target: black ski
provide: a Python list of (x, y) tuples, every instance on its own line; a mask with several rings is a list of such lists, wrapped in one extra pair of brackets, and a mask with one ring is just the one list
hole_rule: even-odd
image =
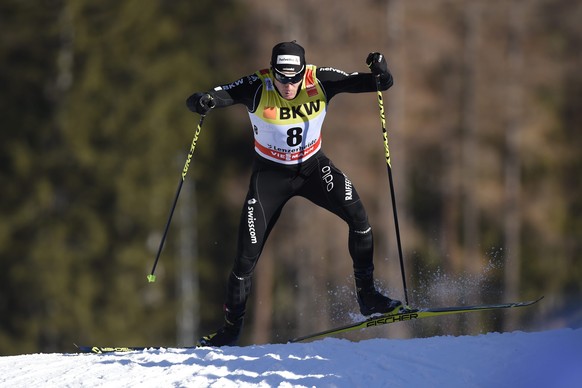
[[(312, 340), (335, 335), (343, 333), (393, 323), (446, 315), (492, 310), (524, 307), (532, 305), (540, 301), (543, 296), (535, 300), (497, 304), (488, 304), (467, 306), (413, 309), (404, 309), (395, 313), (388, 313), (376, 316), (354, 323), (295, 338), (288, 341), (290, 344), (307, 340)], [(197, 348), (196, 346), (171, 348), (167, 347), (153, 346), (140, 347), (132, 346), (127, 347), (97, 346), (84, 346), (75, 344), (79, 351), (83, 353), (90, 353), (99, 354), (121, 352), (131, 352), (148, 350), (171, 349), (193, 349)]]
[(316, 339), (356, 330), (383, 325), (388, 324), (432, 317), (446, 315), (491, 310), (513, 308), (530, 306), (540, 301), (543, 296), (535, 300), (519, 302), (496, 304), (490, 304), (466, 306), (416, 309), (404, 309), (396, 313), (388, 313), (373, 317), (354, 323), (299, 337), (289, 340), (292, 343)]

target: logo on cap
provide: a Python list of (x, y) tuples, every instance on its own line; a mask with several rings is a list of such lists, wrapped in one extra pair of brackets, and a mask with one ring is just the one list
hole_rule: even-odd
[(295, 55), (278, 55), (277, 58), (277, 64), (288, 64), (300, 66), (301, 65), (301, 61), (299, 56)]

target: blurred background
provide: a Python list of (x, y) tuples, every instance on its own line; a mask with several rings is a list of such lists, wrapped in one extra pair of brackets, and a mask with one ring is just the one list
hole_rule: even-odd
[[(566, 0), (365, 0), (350, 2), (327, 0), (140, 1), (2, 0), (0, 12), (0, 354), (73, 351), (73, 344), (188, 346), (221, 325), (225, 286), (235, 250), (237, 224), (248, 181), (253, 150), (252, 132), (244, 106), (212, 111), (205, 121), (156, 272), (157, 283), (147, 282), (199, 116), (188, 111), (184, 101), (191, 93), (234, 81), (269, 65), (271, 46), (281, 41), (296, 40), (307, 49), (307, 62), (352, 71), (366, 71), (365, 58), (371, 50), (385, 53), (396, 83), (384, 96), (398, 212), (410, 303), (421, 307), (528, 300), (546, 295), (540, 304), (520, 310), (481, 313), (397, 324), (346, 335), (351, 341), (378, 336), (397, 338), (575, 327), (582, 325), (582, 190), (580, 176), (582, 169), (582, 2)], [(355, 320), (358, 316), (347, 244), (347, 227), (342, 221), (298, 197), (286, 206), (259, 262), (241, 345), (277, 342)], [(331, 103), (324, 128), (323, 149), (351, 179), (363, 199), (375, 231), (377, 286), (395, 298), (404, 299), (376, 93), (337, 96)]]

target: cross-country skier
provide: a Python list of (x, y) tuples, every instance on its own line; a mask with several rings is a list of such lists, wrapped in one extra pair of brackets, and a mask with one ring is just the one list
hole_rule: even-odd
[(376, 52), (368, 54), (366, 62), (372, 73), (349, 73), (333, 68), (306, 64), (304, 48), (294, 41), (279, 43), (273, 47), (270, 67), (208, 91), (195, 93), (187, 99), (187, 106), (192, 111), (205, 116), (212, 109), (242, 104), (247, 107), (255, 139), (255, 157), (248, 191), (243, 205), (238, 236), (238, 245), (233, 267), (227, 282), (227, 295), (224, 305), (225, 323), (217, 332), (200, 338), (199, 344), (203, 346), (226, 346), (236, 345), (242, 329), (247, 300), (251, 291), (252, 275), (267, 238), (287, 201), (294, 196), (301, 196), (337, 215), (349, 225), (348, 249), (352, 259), (358, 303), (362, 314), (384, 313), (397, 309), (402, 303), (379, 293), (374, 286), (373, 269), (373, 237), (366, 211), (354, 186), (344, 173), (334, 165), (322, 150), (322, 125), (331, 99), (338, 93), (376, 92), (376, 77), (379, 77), (381, 89), (386, 91), (394, 82), (383, 55)]

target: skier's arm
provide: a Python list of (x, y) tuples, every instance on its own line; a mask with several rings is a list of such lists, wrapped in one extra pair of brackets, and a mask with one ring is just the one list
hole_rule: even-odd
[(330, 67), (322, 67), (317, 69), (316, 76), (321, 83), (329, 102), (329, 100), (338, 93), (359, 93), (376, 91), (376, 76), (380, 80), (380, 90), (386, 90), (393, 85), (393, 78), (382, 55), (377, 53), (371, 53), (368, 57), (366, 61), (373, 73), (359, 73), (357, 72), (349, 74), (341, 70)]
[(188, 108), (192, 111), (204, 115), (208, 113), (213, 108), (220, 108), (238, 104), (244, 104), (250, 111), (253, 107), (257, 88), (262, 84), (256, 81), (257, 77), (254, 75), (249, 75), (229, 84), (220, 85), (206, 92), (198, 92), (191, 95), (186, 101)]

